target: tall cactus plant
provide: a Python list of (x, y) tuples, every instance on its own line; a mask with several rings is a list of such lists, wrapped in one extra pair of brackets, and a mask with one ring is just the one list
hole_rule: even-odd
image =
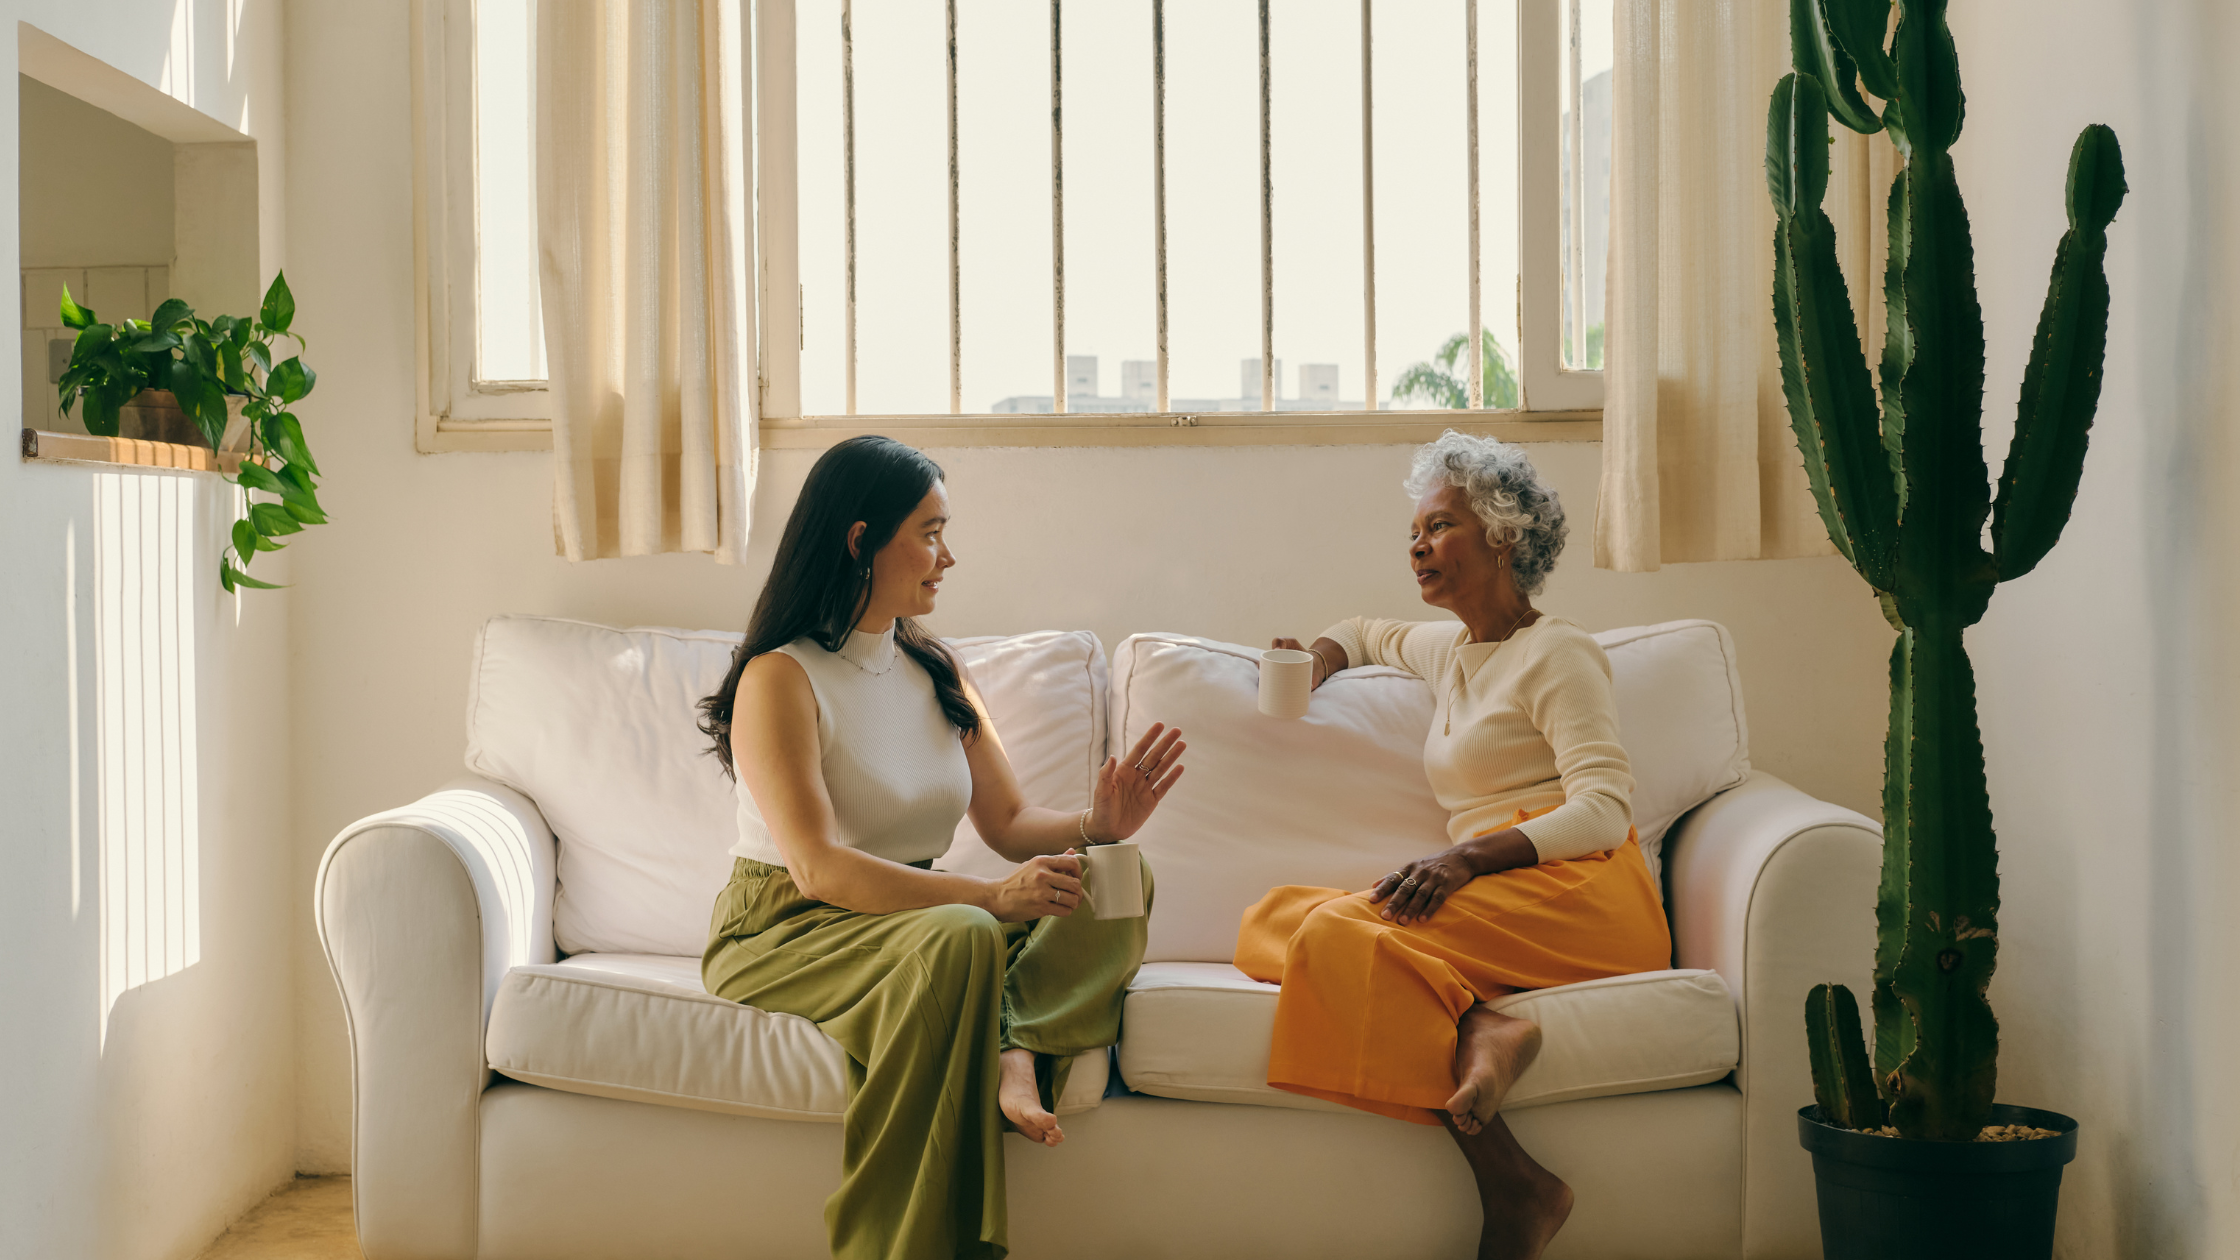
[[(2068, 231), (2059, 244), (2021, 392), (2014, 434), (1994, 500), (1982, 445), (1983, 319), (1974, 284), (1972, 242), (1950, 152), (1961, 131), (1965, 103), (1944, 0), (1900, 0), (1892, 35), (1889, 0), (1792, 0), (1793, 73), (1782, 78), (1771, 101), (1766, 168), (1776, 214), (1774, 310), (1786, 402), (1818, 509), (1834, 545), (1870, 585), (1899, 635), (1891, 656), (1883, 864), (1878, 901), (1871, 1076), (1853, 997), (1839, 986), (1817, 988), (1807, 1003), (1815, 1087), (1825, 1117), (1859, 1128), (1889, 1122), (1903, 1137), (1968, 1141), (1988, 1122), (1996, 1084), (1997, 1024), (1986, 997), (1996, 960), (1999, 904), (1995, 840), (1964, 629), (1981, 619), (1996, 585), (2028, 573), (2056, 544), (2071, 510), (2100, 389), (2109, 307), (2105, 231), (2126, 192), (2118, 140), (2106, 126), (2087, 126), (2072, 149), (2067, 186)], [(1884, 281), (1888, 320), (1876, 390), (1837, 257), (1833, 226), (1821, 207), (1830, 174), (1830, 117), (1857, 132), (1887, 134), (1903, 163), (1888, 194), (1889, 246)]]

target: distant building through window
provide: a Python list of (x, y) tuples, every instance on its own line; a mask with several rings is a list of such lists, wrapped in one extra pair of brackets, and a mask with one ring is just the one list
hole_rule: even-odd
[[(1170, 398), (1171, 411), (1193, 413), (1336, 410), (1362, 410), (1361, 400), (1343, 401), (1339, 394), (1339, 364), (1301, 364), (1295, 392), (1283, 393), (1284, 364), (1277, 360), (1278, 395), (1272, 408), (1262, 407), (1260, 359), (1240, 361), (1238, 395), (1233, 398)], [(1098, 392), (1099, 362), (1096, 356), (1071, 355), (1067, 356), (1068, 411), (1084, 413), (1146, 413), (1155, 410), (1156, 361), (1130, 360), (1121, 363), (1120, 392), (1111, 396)], [(1052, 395), (1016, 395), (998, 400), (989, 410), (995, 414), (1041, 414), (1054, 412)]]

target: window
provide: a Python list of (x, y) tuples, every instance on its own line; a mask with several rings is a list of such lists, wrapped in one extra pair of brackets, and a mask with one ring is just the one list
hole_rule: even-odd
[(1602, 367), (1610, 204), (1612, 89), (1614, 54), (1613, 14), (1608, 4), (1583, 5), (1581, 0), (1565, 0), (1563, 16), (1559, 142), (1561, 148), (1560, 209), (1564, 279), (1561, 331), (1563, 367), (1570, 370), (1599, 371)]
[[(766, 445), (818, 445), (841, 433), (877, 429), (922, 441), (1411, 440), (1450, 421), (1591, 420), (1598, 409), (1610, 161), (1611, 0), (741, 0), (752, 7), (760, 403)], [(424, 0), (423, 97), (423, 178), (435, 186), (427, 227), (428, 447), (529, 445), (547, 427), (534, 249), (533, 0)]]
[(474, 285), (476, 342), (474, 384), (496, 391), (538, 387), (546, 378), (538, 269), (535, 200), (534, 60), (534, 8), (531, 0), (476, 0), (474, 33), (473, 188), (476, 237)]
[(414, 49), (421, 218), (415, 234), (420, 260), (418, 300), (423, 331), (419, 444), (422, 450), (548, 448), (550, 421), (536, 255), (534, 98), (535, 0), (421, 0)]

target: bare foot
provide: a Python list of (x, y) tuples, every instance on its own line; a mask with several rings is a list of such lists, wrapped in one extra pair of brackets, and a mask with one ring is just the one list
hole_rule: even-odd
[(1502, 1196), (1498, 1205), (1489, 1201), (1479, 1249), (1480, 1260), (1537, 1260), (1571, 1214), (1575, 1197), (1569, 1186), (1541, 1168), (1538, 1175)]
[(1464, 1134), (1476, 1135), (1498, 1111), (1509, 1089), (1538, 1053), (1542, 1039), (1540, 1028), (1533, 1022), (1495, 1013), (1479, 1002), (1466, 1012), (1459, 1024), (1454, 1073), (1460, 1086), (1444, 1107)]
[(1015, 1131), (1042, 1145), (1053, 1147), (1065, 1140), (1055, 1116), (1042, 1107), (1037, 1083), (1033, 1051), (1015, 1048), (1000, 1053), (1001, 1079), (999, 1091), (999, 1105), (1006, 1120)]

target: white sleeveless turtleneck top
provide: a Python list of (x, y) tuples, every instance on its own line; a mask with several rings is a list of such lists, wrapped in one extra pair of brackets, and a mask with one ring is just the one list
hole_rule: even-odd
[[(807, 637), (776, 649), (798, 662), (809, 679), (818, 707), (817, 729), (824, 781), (835, 814), (840, 844), (903, 864), (933, 859), (946, 852), (971, 799), (972, 779), (959, 731), (943, 715), (930, 677), (921, 666), (898, 650), (892, 628), (880, 636), (854, 630), (838, 652), (829, 652)], [(787, 862), (744, 782), (737, 784), (739, 838), (731, 855), (783, 867)]]

